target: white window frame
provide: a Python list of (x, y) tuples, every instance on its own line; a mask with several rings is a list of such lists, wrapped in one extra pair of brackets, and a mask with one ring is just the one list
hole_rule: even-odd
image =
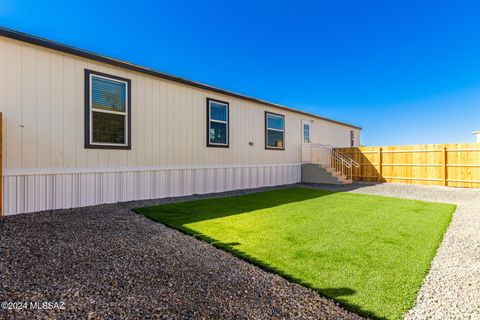
[[(213, 99), (208, 98), (207, 100), (208, 104), (208, 135), (207, 146), (214, 146), (229, 147), (229, 104), (226, 102), (220, 101)], [(211, 122), (222, 123), (226, 125), (226, 143), (217, 143), (211, 142), (210, 136)], [(226, 113), (226, 121), (212, 119), (211, 116), (211, 107), (212, 103), (214, 103), (218, 105), (222, 105), (225, 107)]]
[[(269, 112), (265, 112), (265, 148), (268, 149), (281, 150), (285, 150), (285, 116), (283, 115), (273, 113)], [(282, 132), (283, 134), (283, 147), (273, 147), (268, 145), (268, 130), (273, 131)], [(269, 116), (279, 118), (283, 120), (283, 130), (278, 129), (274, 128), (269, 128), (268, 125), (268, 120)]]
[[(129, 92), (129, 83), (115, 78), (89, 73), (89, 110), (90, 114), (89, 118), (90, 122), (89, 124), (90, 134), (89, 133), (90, 142), (89, 140), (90, 145), (99, 146), (114, 146), (125, 147), (129, 146), (129, 129), (128, 124), (129, 116), (129, 108), (128, 104), (129, 98), (128, 94)], [(123, 83), (125, 84), (125, 112), (97, 109), (93, 107), (92, 91), (93, 89), (93, 77), (101, 78), (106, 79), (112, 81)], [(125, 134), (124, 132), (125, 139), (125, 143), (102, 143), (93, 141), (93, 112), (98, 112), (110, 114), (121, 115), (125, 116), (124, 120)]]

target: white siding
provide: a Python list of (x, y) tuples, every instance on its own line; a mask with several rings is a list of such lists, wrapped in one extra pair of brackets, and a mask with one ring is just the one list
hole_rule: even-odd
[[(228, 175), (227, 184), (234, 188), (255, 187), (280, 183), (279, 174), (273, 165), (292, 167), (301, 162), (301, 120), (312, 120), (312, 142), (344, 146), (350, 146), (350, 127), (288, 111), (282, 110), (134, 72), (6, 38), (0, 37), (0, 109), (4, 118), (4, 167), (6, 176), (4, 182), (5, 213), (13, 213), (98, 203), (111, 199), (122, 201), (168, 194), (179, 195), (191, 189), (186, 185), (178, 186), (174, 184), (191, 181), (200, 172), (213, 181), (208, 186), (197, 191), (203, 193), (209, 190), (221, 191), (228, 187), (219, 177), (218, 168), (224, 165), (243, 168), (244, 172)], [(100, 150), (84, 148), (84, 71), (88, 69), (132, 79), (132, 150)], [(230, 102), (230, 148), (206, 148), (206, 101), (207, 97)], [(286, 151), (264, 150), (264, 114), (266, 110), (285, 115), (286, 137)], [(117, 183), (135, 179), (140, 186), (152, 180), (156, 188), (154, 193), (142, 187), (134, 191), (131, 199), (118, 190)], [(181, 171), (185, 176), (177, 179), (178, 172), (152, 171), (148, 169), (169, 166), (197, 167), (214, 166), (209, 169), (191, 169), (194, 171)], [(109, 174), (105, 177), (99, 168), (146, 168), (148, 173), (141, 174), (134, 170), (124, 170), (116, 174), (115, 179)], [(169, 176), (167, 190), (159, 190), (162, 173)], [(117, 190), (107, 197), (104, 188)], [(44, 174), (26, 173), (44, 169)], [(57, 189), (69, 183), (72, 189)], [(297, 178), (291, 178), (288, 183), (298, 182)], [(62, 168), (63, 174), (54, 173)], [(253, 169), (247, 165), (260, 166)]]

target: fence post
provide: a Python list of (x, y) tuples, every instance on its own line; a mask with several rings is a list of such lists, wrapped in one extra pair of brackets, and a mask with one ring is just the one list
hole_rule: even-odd
[(382, 180), (382, 147), (379, 147), (378, 154), (379, 161), (378, 164), (378, 181), (381, 182)]
[[(360, 166), (358, 169), (358, 175), (357, 179), (360, 181), (365, 181), (365, 178), (363, 177), (364, 173), (363, 174), (364, 168), (361, 150), (360, 148), (357, 148), (353, 154), (355, 158), (355, 160)], [(353, 180), (353, 177), (352, 178)]]
[(442, 151), (443, 159), (443, 185), (446, 186), (448, 185), (447, 178), (448, 173), (447, 162), (448, 161), (447, 156), (447, 148), (444, 144)]

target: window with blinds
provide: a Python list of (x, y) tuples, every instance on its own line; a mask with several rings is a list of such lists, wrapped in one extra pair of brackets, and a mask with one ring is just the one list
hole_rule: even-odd
[(86, 70), (86, 117), (86, 141), (85, 146), (92, 148), (105, 148), (130, 149), (130, 80)]

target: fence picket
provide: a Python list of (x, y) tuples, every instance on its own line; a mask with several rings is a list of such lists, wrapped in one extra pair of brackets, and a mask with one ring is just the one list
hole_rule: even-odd
[(400, 182), (405, 183), (439, 185), (472, 188), (480, 188), (480, 143), (472, 143), (470, 144), (443, 144), (421, 145), (368, 147), (340, 148), (335, 149), (356, 161), (362, 165), (354, 170), (353, 179), (359, 181)]

